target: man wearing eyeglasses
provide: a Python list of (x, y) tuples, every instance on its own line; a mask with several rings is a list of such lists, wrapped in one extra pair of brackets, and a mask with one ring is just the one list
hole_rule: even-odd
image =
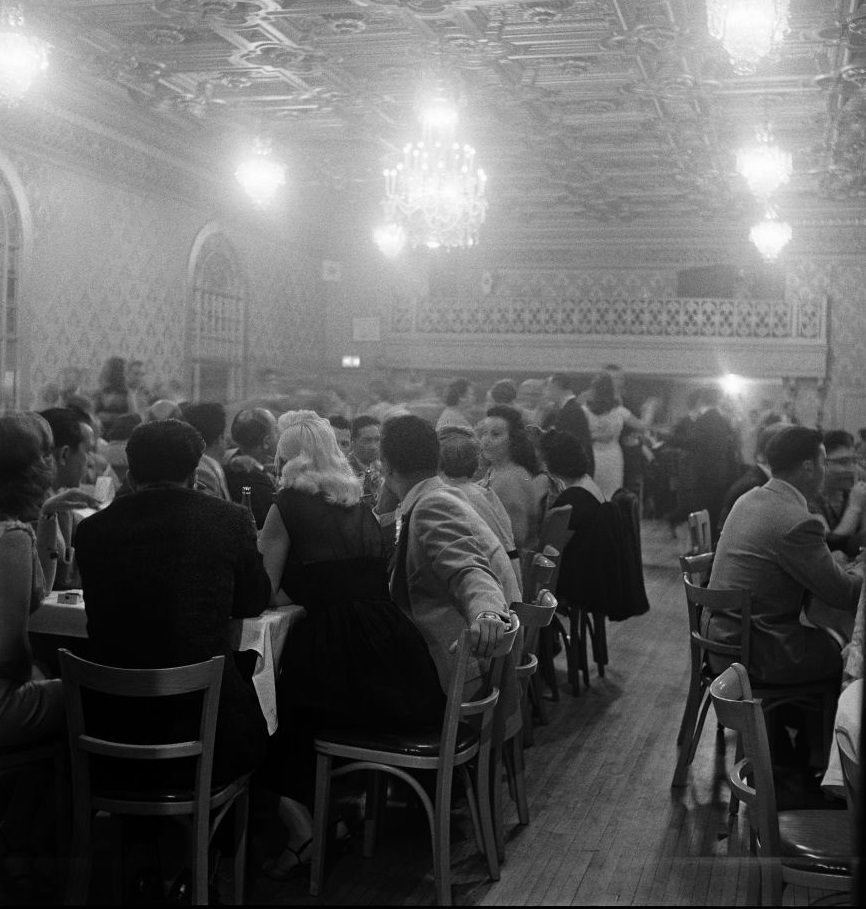
[(825, 448), (827, 453), (825, 486), (823, 491), (813, 501), (826, 523), (828, 531), (828, 543), (832, 549), (840, 549), (850, 556), (856, 555), (864, 540), (866, 500), (866, 485), (857, 465), (852, 435), (843, 430), (834, 430), (826, 433), (824, 437)]

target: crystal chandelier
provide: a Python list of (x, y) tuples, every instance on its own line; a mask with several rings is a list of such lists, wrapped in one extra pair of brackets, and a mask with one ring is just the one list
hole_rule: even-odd
[(440, 83), (432, 99), (427, 102), (420, 115), (424, 140), (404, 146), (402, 161), (384, 171), (385, 195), (383, 203), (386, 225), (376, 233), (376, 244), (393, 249), (401, 232), (412, 247), (471, 247), (478, 242), (479, 229), (486, 216), (486, 174), (476, 163), (474, 147), (453, 140), (458, 118), (456, 108), (449, 100)]
[(23, 98), (39, 75), (47, 69), (50, 45), (43, 40), (28, 34), (23, 30), (24, 20), (20, 4), (0, 0), (0, 102), (12, 107)]
[(740, 75), (748, 75), (754, 73), (759, 62), (773, 52), (781, 42), (788, 26), (788, 0), (707, 0), (707, 22), (710, 35), (720, 41), (730, 60), (736, 73)]
[(756, 224), (751, 228), (749, 236), (751, 241), (756, 247), (765, 261), (770, 262), (775, 261), (781, 252), (792, 238), (792, 229), (790, 224), (779, 220), (774, 210), (768, 208), (764, 220)]
[(242, 161), (235, 170), (235, 177), (251, 199), (256, 207), (265, 208), (270, 204), (280, 188), (285, 184), (285, 165), (272, 157), (271, 144), (266, 140), (258, 138), (249, 157)]
[(792, 155), (773, 143), (768, 128), (757, 131), (757, 144), (738, 150), (736, 158), (736, 169), (745, 179), (750, 190), (759, 201), (766, 202), (777, 189), (788, 182), (793, 170)]

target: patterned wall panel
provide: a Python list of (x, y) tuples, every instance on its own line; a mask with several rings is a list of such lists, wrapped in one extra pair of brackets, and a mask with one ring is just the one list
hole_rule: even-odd
[[(12, 151), (9, 156), (24, 185), (33, 217), (33, 252), (27, 270), (22, 311), (29, 333), (29, 396), (24, 405), (35, 403), (41, 389), (65, 366), (74, 365), (86, 370), (85, 386), (94, 387), (102, 364), (110, 354), (143, 359), (152, 381), (185, 380), (184, 341), (187, 306), (187, 261), (194, 238), (207, 220), (206, 210), (182, 201), (143, 195), (75, 169), (67, 169), (31, 154)], [(249, 281), (249, 320), (252, 362), (276, 366), (287, 354), (315, 361), (321, 349), (321, 333), (316, 323), (312, 269), (293, 260), (275, 239), (227, 224), (238, 252), (240, 266)]]

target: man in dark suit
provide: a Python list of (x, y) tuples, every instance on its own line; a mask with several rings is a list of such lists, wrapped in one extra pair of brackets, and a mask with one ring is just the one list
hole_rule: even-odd
[(275, 416), (265, 408), (253, 408), (240, 411), (233, 420), (231, 428), (231, 437), (238, 447), (227, 455), (224, 467), (227, 486), (232, 500), (240, 504), (244, 485), (250, 487), (251, 506), (257, 528), (261, 529), (274, 499), (275, 483), (272, 468), (277, 438), (277, 426)]
[[(270, 589), (249, 517), (243, 508), (194, 489), (195, 474), (205, 443), (193, 427), (176, 419), (139, 425), (132, 433), (127, 448), (132, 494), (114, 500), (107, 508), (80, 523), (76, 546), (82, 579), (92, 657), (101, 663), (128, 668), (157, 668), (197, 663), (218, 655), (225, 656), (217, 726), (214, 779), (224, 781), (254, 768), (264, 756), (268, 731), (253, 686), (240, 675), (229, 642), (229, 618), (259, 615), (269, 602)], [(103, 713), (115, 731), (157, 741), (166, 730), (150, 723), (146, 712), (120, 717)], [(176, 723), (188, 728), (185, 711), (178, 709)]]
[(595, 466), (591, 435), (587, 418), (574, 393), (574, 380), (572, 376), (561, 373), (550, 375), (547, 381), (545, 390), (548, 400), (552, 401), (557, 408), (550, 425), (557, 430), (570, 433), (580, 441), (587, 459), (588, 468), (587, 472), (589, 476), (594, 476)]
[(701, 390), (698, 415), (694, 422), (691, 439), (683, 443), (689, 447), (694, 457), (695, 509), (708, 509), (714, 546), (718, 539), (718, 526), (726, 491), (736, 474), (737, 460), (737, 440), (731, 423), (719, 410), (721, 391), (714, 385)]

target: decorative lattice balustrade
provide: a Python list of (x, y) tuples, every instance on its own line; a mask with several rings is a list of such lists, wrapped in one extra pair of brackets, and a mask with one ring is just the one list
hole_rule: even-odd
[(824, 342), (826, 329), (826, 300), (816, 299), (795, 301), (742, 299), (564, 299), (553, 302), (526, 298), (496, 298), (472, 301), (440, 298), (423, 300), (414, 305), (397, 305), (392, 312), (391, 331), (396, 334), (564, 335), (581, 336), (601, 335), (621, 337), (767, 339)]

